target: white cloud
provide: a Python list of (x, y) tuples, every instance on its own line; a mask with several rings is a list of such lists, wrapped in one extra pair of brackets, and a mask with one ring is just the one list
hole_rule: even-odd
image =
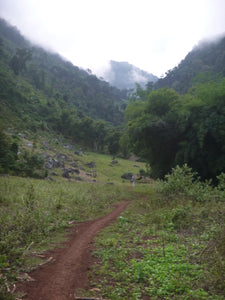
[(76, 65), (86, 68), (91, 68), (96, 73), (108, 60), (126, 61), (159, 76), (179, 63), (198, 41), (208, 36), (216, 35), (225, 31), (225, 0), (219, 0), (136, 0), (29, 0), (0, 0), (0, 15), (18, 27), (22, 33), (36, 42), (55, 50), (70, 60)]

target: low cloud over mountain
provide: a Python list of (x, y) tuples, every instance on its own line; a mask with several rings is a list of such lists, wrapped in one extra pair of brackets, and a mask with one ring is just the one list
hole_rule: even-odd
[(111, 60), (108, 67), (105, 71), (103, 75), (104, 79), (110, 83), (111, 85), (116, 87), (120, 89), (132, 89), (136, 87), (134, 83), (137, 83), (144, 87), (148, 82), (156, 82), (158, 79), (158, 77), (154, 75), (140, 69), (127, 62), (118, 62)]

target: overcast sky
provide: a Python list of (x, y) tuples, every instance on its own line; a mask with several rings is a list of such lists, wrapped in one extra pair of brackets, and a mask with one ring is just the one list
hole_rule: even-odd
[(0, 0), (0, 16), (7, 20), (19, 29), (21, 33), (33, 41), (57, 52), (71, 61), (74, 65), (84, 68), (89, 68), (95, 73), (102, 76), (101, 71), (109, 60), (126, 61), (159, 77), (170, 69), (175, 67), (200, 40), (210, 37), (214, 37), (225, 32), (225, 0)]

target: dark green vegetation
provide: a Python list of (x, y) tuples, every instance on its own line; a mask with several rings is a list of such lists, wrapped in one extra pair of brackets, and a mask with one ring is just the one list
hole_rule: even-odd
[[(126, 100), (127, 90), (122, 91), (111, 86), (106, 82), (87, 72), (74, 66), (57, 55), (48, 52), (39, 47), (34, 46), (23, 38), (16, 29), (8, 26), (2, 19), (0, 25), (0, 48), (1, 54), (0, 89), (0, 101), (1, 125), (4, 131), (11, 135), (29, 129), (38, 136), (42, 132), (47, 132), (53, 135), (60, 134), (82, 147), (99, 152), (128, 157), (132, 151), (146, 161), (151, 167), (151, 176), (155, 178), (162, 178), (174, 167), (186, 163), (204, 179), (212, 179), (216, 184), (216, 178), (224, 169), (224, 144), (225, 90), (224, 85), (225, 53), (224, 38), (216, 42), (203, 44), (197, 47), (172, 71), (168, 72), (167, 76), (154, 84), (149, 82), (144, 89), (137, 85), (137, 89)], [(1, 169), (5, 172), (14, 168), (14, 174), (19, 174), (18, 167), (13, 166), (12, 159), (7, 159), (11, 165), (7, 167), (1, 159)], [(125, 108), (126, 122), (125, 127), (123, 122)], [(17, 141), (12, 141), (15, 148)], [(22, 170), (23, 175), (28, 173)], [(167, 85), (168, 87), (156, 89)], [(10, 149), (11, 158), (13, 154)]]
[(193, 168), (194, 171), (198, 172), (202, 179), (212, 179), (216, 182), (216, 176), (225, 171), (225, 78), (216, 81), (212, 81), (202, 84), (196, 84), (186, 95), (180, 95), (172, 89), (166, 88), (161, 89), (144, 94), (142, 93), (138, 100), (131, 103), (126, 109), (127, 128), (133, 151), (142, 157), (144, 157), (151, 167), (151, 175), (155, 178), (162, 178), (171, 171), (172, 167), (186, 163)]
[(208, 41), (202, 42), (197, 46), (181, 61), (179, 65), (174, 68), (166, 73), (166, 77), (158, 80), (155, 86), (157, 88), (169, 87), (174, 89), (178, 92), (183, 94), (187, 92), (189, 88), (191, 88), (196, 81), (200, 82), (204, 82), (210, 80), (215, 80), (219, 78), (225, 77), (225, 37), (212, 41)]
[(18, 31), (6, 24), (4, 20), (0, 20), (0, 107), (1, 119), (0, 126), (7, 128), (16, 128), (19, 130), (31, 129), (33, 132), (42, 130), (47, 131), (52, 131), (56, 134), (61, 133), (74, 141), (92, 149), (101, 150), (107, 145), (107, 136), (112, 134), (113, 128), (122, 124), (123, 120), (123, 113), (127, 102), (126, 97), (126, 93), (110, 86), (107, 82), (100, 80), (95, 76), (74, 66), (69, 62), (62, 59), (59, 55), (48, 52), (41, 48), (33, 45), (22, 37)]
[(23, 148), (23, 151), (19, 152), (22, 148), (21, 138), (17, 135), (7, 136), (0, 128), (0, 173), (5, 174), (9, 173), (13, 175), (18, 175), (22, 176), (29, 177), (43, 178), (47, 176), (47, 171), (43, 168), (44, 162), (43, 157), (33, 150), (34, 151), (29, 151)]
[[(178, 67), (168, 73), (166, 77), (155, 84), (149, 83), (145, 90), (138, 85), (135, 92), (126, 100), (127, 92), (118, 90), (91, 74), (74, 66), (57, 55), (46, 51), (29, 43), (17, 31), (0, 20), (0, 173), (5, 175), (0, 180), (0, 299), (12, 299), (10, 292), (18, 274), (36, 266), (31, 261), (34, 253), (38, 253), (72, 222), (83, 221), (107, 213), (116, 203), (125, 199), (132, 199), (128, 210), (110, 228), (103, 232), (97, 244), (95, 254), (102, 262), (91, 274), (92, 284), (98, 288), (96, 292), (110, 299), (224, 299), (225, 289), (225, 239), (224, 235), (225, 213), (224, 199), (225, 181), (225, 55), (224, 38), (217, 42), (194, 49)], [(148, 170), (152, 176), (165, 181), (136, 181), (136, 187), (130, 192), (130, 182), (120, 179), (123, 172), (146, 175)], [(133, 152), (146, 162), (148, 167), (146, 172), (143, 163), (136, 163), (118, 158), (116, 165), (112, 164), (112, 156), (103, 156), (98, 152), (127, 157)], [(84, 156), (80, 148), (95, 151)], [(91, 170), (87, 165), (91, 162), (98, 166)], [(48, 175), (47, 169), (51, 176), (48, 181), (40, 180)], [(54, 171), (45, 164), (56, 164)], [(6, 174), (21, 176), (28, 178), (6, 176)], [(72, 173), (77, 172), (79, 177)]]

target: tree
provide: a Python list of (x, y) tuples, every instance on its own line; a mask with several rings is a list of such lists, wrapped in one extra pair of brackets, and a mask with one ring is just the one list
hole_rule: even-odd
[(221, 172), (225, 172), (224, 162), (225, 160), (225, 130), (224, 126), (225, 122), (225, 79), (214, 82), (209, 82), (205, 84), (198, 84), (193, 91), (191, 96), (186, 96), (183, 103), (182, 108), (185, 113), (185, 118), (183, 114), (183, 121), (179, 115), (178, 117), (180, 125), (182, 124), (182, 139), (175, 159), (175, 163), (180, 165), (184, 162), (191, 166), (193, 170), (198, 172), (203, 179), (211, 179), (216, 180), (216, 178)]
[(179, 96), (175, 91), (167, 88), (157, 90), (149, 94), (146, 102), (137, 101), (130, 104), (127, 108), (126, 112), (127, 128), (132, 149), (138, 155), (146, 159), (151, 168), (151, 176), (157, 178), (163, 178), (171, 169), (177, 165), (181, 166), (185, 163), (201, 176), (202, 179), (213, 179), (215, 182), (217, 177), (221, 172), (225, 172), (225, 126), (225, 79), (214, 82), (208, 82), (204, 84), (199, 84), (187, 94), (183, 96)]
[(167, 88), (166, 88), (149, 93), (147, 101), (143, 102), (140, 100), (130, 104), (127, 108), (126, 113), (127, 127), (133, 152), (136, 154), (147, 160), (151, 167), (151, 176), (161, 178), (168, 173), (173, 165), (174, 159), (177, 151), (179, 139), (179, 134), (176, 125), (176, 120), (172, 116), (172, 109), (179, 96), (175, 91)]
[(32, 53), (30, 49), (21, 48), (23, 49), (17, 48), (16, 53), (13, 57), (10, 62), (10, 65), (13, 70), (15, 74), (15, 75), (19, 75), (22, 71), (26, 69), (26, 65), (27, 61), (31, 59), (32, 55)]
[(111, 155), (115, 155), (118, 154), (118, 153), (120, 149), (120, 142), (119, 144), (120, 140), (121, 132), (116, 129), (112, 129), (107, 138), (107, 140), (108, 150)]

